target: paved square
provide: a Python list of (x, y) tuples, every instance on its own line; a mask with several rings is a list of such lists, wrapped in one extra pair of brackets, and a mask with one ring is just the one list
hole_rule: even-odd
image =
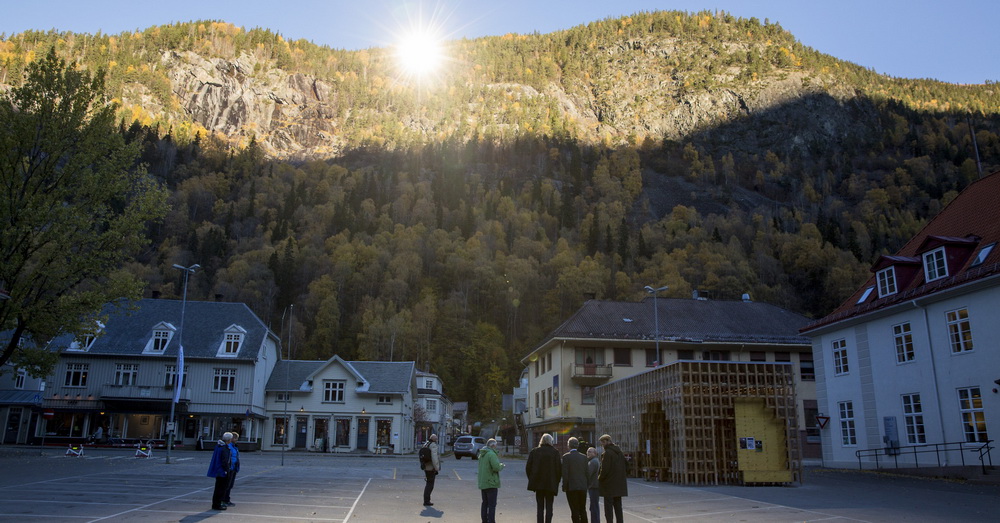
[[(126, 449), (87, 449), (82, 457), (65, 457), (59, 448), (0, 448), (0, 522), (197, 522), (207, 520), (222, 522), (478, 522), (480, 494), (476, 486), (476, 460), (446, 458), (433, 495), (434, 506), (425, 507), (421, 504), (424, 481), (416, 456), (350, 457), (301, 453), (242, 453), (243, 464), (231, 497), (236, 505), (223, 512), (210, 510), (213, 480), (205, 476), (210, 452), (176, 451), (169, 466), (158, 449), (151, 458), (137, 458)], [(688, 487), (632, 480), (624, 504), (627, 521), (642, 522), (877, 522), (997, 521), (1000, 487), (837, 470), (809, 469), (804, 484), (790, 487)], [(503, 458), (508, 467), (501, 473), (502, 486), (498, 498), (497, 521), (526, 523), (535, 519), (534, 495), (526, 489), (523, 458)], [(555, 502), (555, 520), (566, 521), (570, 518), (563, 493)]]

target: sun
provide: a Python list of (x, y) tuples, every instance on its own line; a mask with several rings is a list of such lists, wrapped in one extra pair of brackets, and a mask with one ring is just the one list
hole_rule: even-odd
[(400, 70), (407, 76), (419, 80), (423, 80), (438, 73), (442, 68), (446, 58), (444, 40), (432, 30), (427, 28), (412, 29), (402, 36), (395, 45), (395, 57)]

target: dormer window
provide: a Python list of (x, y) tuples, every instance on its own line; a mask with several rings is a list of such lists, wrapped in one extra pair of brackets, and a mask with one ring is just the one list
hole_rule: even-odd
[(104, 325), (100, 322), (97, 321), (93, 329), (81, 334), (81, 336), (72, 342), (67, 350), (79, 351), (83, 351), (85, 352), (90, 350), (96, 340), (98, 335), (103, 329)]
[(143, 352), (149, 354), (163, 354), (172, 339), (176, 330), (170, 323), (162, 322), (154, 327), (150, 338)]
[(895, 294), (897, 290), (895, 272), (895, 268), (891, 266), (877, 272), (877, 276), (879, 297), (883, 297)]
[(233, 357), (237, 356), (245, 338), (247, 331), (241, 327), (235, 324), (225, 329), (224, 334), (223, 341), (218, 351), (218, 356), (224, 356)]
[(923, 257), (926, 281), (931, 282), (948, 276), (948, 270), (945, 255), (945, 247), (940, 247), (924, 254)]

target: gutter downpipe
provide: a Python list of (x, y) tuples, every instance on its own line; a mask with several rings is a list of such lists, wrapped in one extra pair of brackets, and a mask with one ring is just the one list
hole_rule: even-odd
[[(948, 441), (944, 433), (945, 429), (943, 414), (943, 405), (936, 366), (935, 356), (931, 334), (928, 312), (926, 307), (918, 303), (917, 298), (910, 301), (914, 308), (921, 310), (923, 313), (924, 324), (928, 346), (928, 351), (931, 364), (933, 378), (936, 398), (938, 402), (937, 411), (938, 411), (939, 425), (942, 431), (941, 438)], [(948, 465), (947, 453), (945, 456), (944, 465)]]

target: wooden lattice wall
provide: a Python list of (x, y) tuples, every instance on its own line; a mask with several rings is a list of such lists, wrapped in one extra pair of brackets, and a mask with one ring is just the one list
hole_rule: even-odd
[(710, 361), (680, 361), (604, 385), (596, 389), (596, 425), (598, 434), (608, 433), (625, 453), (633, 456), (633, 472), (647, 477), (682, 484), (747, 484), (738, 464), (739, 436), (736, 432), (734, 402), (738, 398), (763, 400), (765, 406), (784, 427), (786, 464), (792, 481), (801, 481), (800, 441), (797, 426), (793, 371), (790, 364)]

